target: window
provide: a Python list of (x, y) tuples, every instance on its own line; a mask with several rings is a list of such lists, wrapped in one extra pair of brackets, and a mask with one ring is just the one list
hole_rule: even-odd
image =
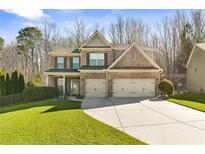
[(104, 62), (104, 53), (90, 53), (89, 60), (89, 65), (92, 66), (104, 66), (105, 65)]
[(79, 57), (73, 57), (72, 60), (72, 68), (75, 69), (79, 69), (80, 64), (80, 60)]
[(57, 88), (60, 94), (63, 94), (63, 78), (57, 78)]
[(197, 62), (195, 58), (194, 59), (194, 66), (195, 74), (197, 71)]
[(57, 68), (60, 69), (64, 69), (64, 57), (57, 57)]

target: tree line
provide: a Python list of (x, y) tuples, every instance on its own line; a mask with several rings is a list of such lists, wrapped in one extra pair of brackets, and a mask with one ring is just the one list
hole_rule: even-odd
[[(56, 48), (71, 47), (69, 48), (79, 47), (93, 32), (97, 30), (105, 36), (109, 40), (111, 44), (129, 44), (136, 41), (140, 45), (150, 47), (155, 49), (154, 58), (158, 65), (165, 71), (162, 72), (168, 76), (171, 74), (183, 74), (187, 72), (185, 66), (193, 46), (196, 43), (205, 42), (205, 22), (203, 10), (194, 10), (187, 13), (180, 11), (176, 11), (176, 13), (171, 16), (162, 18), (159, 22), (147, 24), (143, 19), (135, 18), (130, 18), (121, 16), (117, 16), (110, 22), (109, 26), (105, 27), (100, 26), (100, 22), (92, 26), (88, 26), (85, 21), (81, 18), (74, 20), (63, 27), (58, 27), (56, 23), (46, 18), (42, 19), (41, 25), (37, 27), (26, 27), (19, 30), (16, 40), (5, 45), (4, 39), (0, 37), (0, 61), (1, 59), (0, 67), (6, 69), (10, 74), (15, 70), (24, 74), (25, 80), (27, 82), (33, 80), (36, 75), (39, 75), (45, 82), (44, 71), (49, 68), (49, 59), (48, 52)], [(60, 31), (64, 31), (64, 36)]]

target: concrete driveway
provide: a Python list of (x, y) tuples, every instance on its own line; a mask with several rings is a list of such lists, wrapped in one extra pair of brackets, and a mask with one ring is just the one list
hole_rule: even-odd
[(205, 113), (198, 111), (179, 105), (165, 101), (151, 101), (147, 99), (143, 98), (85, 98), (82, 103), (82, 107), (87, 114), (126, 133), (139, 139), (149, 144), (205, 144)]

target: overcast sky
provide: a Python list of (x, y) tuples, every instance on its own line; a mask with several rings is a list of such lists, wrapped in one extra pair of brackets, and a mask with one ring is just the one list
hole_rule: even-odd
[[(126, 17), (131, 17), (138, 18), (142, 19), (150, 25), (154, 25), (157, 21), (159, 21), (165, 16), (171, 16), (177, 11), (175, 10), (142, 10), (144, 9), (136, 10), (92, 10), (38, 10), (30, 10), (21, 9), (17, 10), (0, 10), (0, 36), (1, 36), (5, 39), (7, 43), (13, 40), (15, 40), (15, 38), (17, 34), (20, 29), (26, 26), (35, 26), (40, 25), (42, 17), (47, 17), (54, 21), (55, 21), (62, 33), (63, 33), (63, 29), (65, 25), (65, 24), (70, 22), (76, 18), (83, 18), (89, 27), (90, 26), (96, 23), (97, 23), (102, 26), (107, 27), (109, 24), (114, 18), (115, 17), (119, 15)], [(184, 10), (188, 12), (191, 10)]]

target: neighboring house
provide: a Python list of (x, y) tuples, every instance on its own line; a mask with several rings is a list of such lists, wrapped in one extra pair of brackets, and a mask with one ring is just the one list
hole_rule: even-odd
[(160, 78), (161, 69), (153, 60), (153, 49), (139, 46), (135, 43), (133, 43), (130, 45), (126, 45), (112, 46), (99, 32), (95, 32), (80, 48), (76, 49), (71, 49), (67, 48), (65, 49), (55, 50), (48, 53), (51, 57), (50, 69), (45, 72), (46, 76), (46, 82), (48, 86), (56, 86), (65, 94), (78, 95), (90, 97), (151, 97), (158, 95), (158, 85)]
[(195, 46), (193, 48), (186, 66), (187, 68), (187, 87), (188, 91), (193, 92), (205, 92), (205, 43), (197, 43), (199, 44), (195, 44)]

